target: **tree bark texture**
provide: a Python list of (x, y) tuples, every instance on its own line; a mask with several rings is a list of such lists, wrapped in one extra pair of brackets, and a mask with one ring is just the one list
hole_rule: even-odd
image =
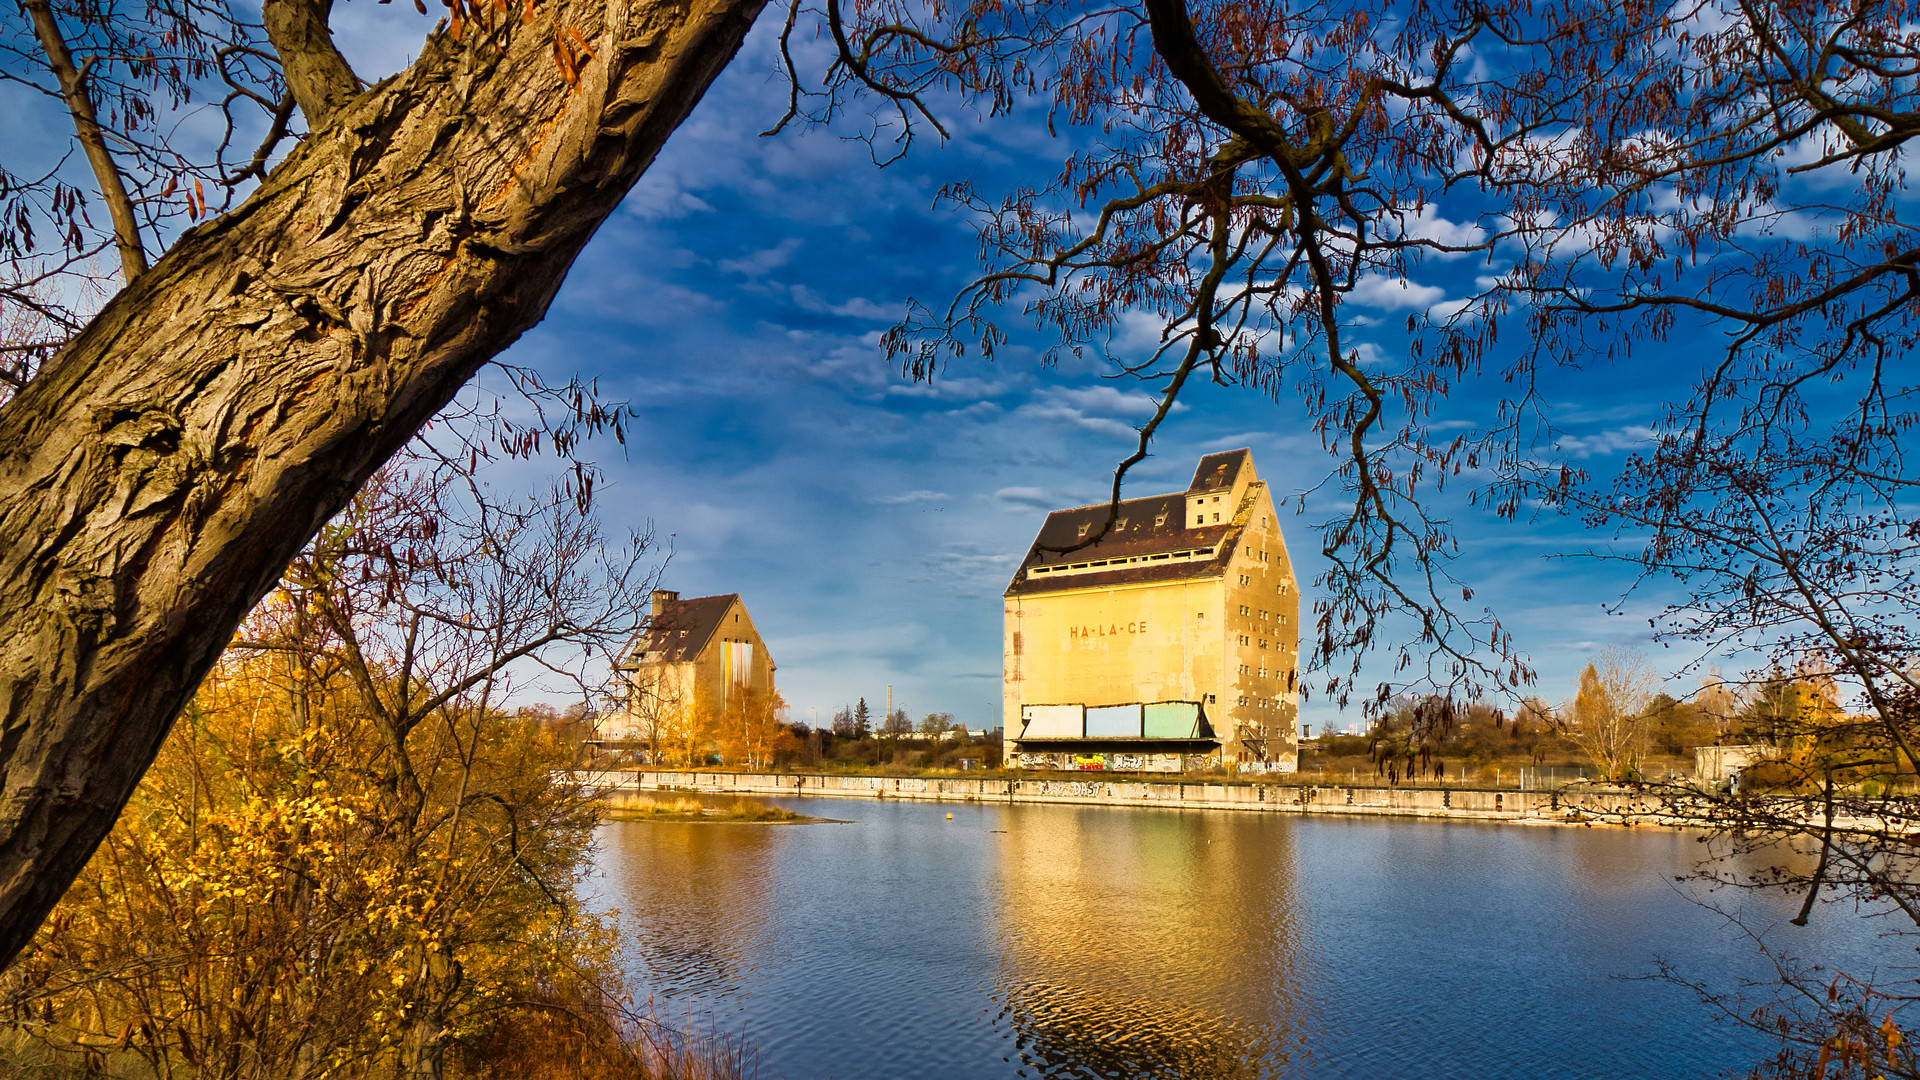
[(541, 319), (571, 262), (738, 47), (764, 0), (505, 0), (428, 41), (414, 67), (343, 104), (237, 211), (188, 231), (161, 260), (119, 295), (0, 415), (0, 964), (15, 957), (110, 828), (179, 712), (242, 618), (317, 528), (488, 359)]

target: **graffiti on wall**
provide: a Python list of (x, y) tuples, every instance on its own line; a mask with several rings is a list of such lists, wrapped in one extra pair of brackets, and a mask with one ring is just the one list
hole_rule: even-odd
[(1100, 797), (1103, 793), (1101, 788), (1110, 786), (1093, 782), (1073, 781), (1040, 781), (1039, 786), (1039, 794), (1058, 794), (1085, 797)]

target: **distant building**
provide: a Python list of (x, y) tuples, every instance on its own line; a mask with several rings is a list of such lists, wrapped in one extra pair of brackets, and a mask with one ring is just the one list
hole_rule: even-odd
[(1174, 771), (1201, 761), (1221, 760), (1257, 770), (1289, 772), (1297, 769), (1298, 635), (1299, 592), (1267, 487), (1255, 473), (1250, 451), (1242, 449), (1202, 457), (1188, 490), (1122, 502), (1111, 532), (1097, 544), (1062, 554), (1091, 535), (1108, 515), (1106, 503), (1050, 513), (1004, 595), (1004, 718), (1009, 766)]
[(1728, 782), (1737, 774), (1755, 764), (1778, 756), (1779, 752), (1774, 746), (1750, 745), (1716, 745), (1695, 747), (1696, 774), (1702, 783), (1710, 786)]
[(675, 591), (657, 590), (652, 593), (652, 610), (647, 628), (631, 642), (617, 667), (624, 678), (624, 718), (614, 723), (626, 729), (602, 733), (607, 737), (657, 743), (684, 729), (697, 702), (717, 713), (724, 710), (732, 698), (748, 691), (769, 694), (773, 691), (776, 666), (737, 593), (682, 600)]

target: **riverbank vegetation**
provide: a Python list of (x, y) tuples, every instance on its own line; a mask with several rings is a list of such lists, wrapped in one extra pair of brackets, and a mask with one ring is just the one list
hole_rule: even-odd
[(1582, 779), (1617, 783), (1684, 782), (1695, 776), (1697, 747), (1770, 739), (1767, 688), (1746, 696), (1718, 680), (1709, 681), (1684, 700), (1662, 691), (1643, 657), (1611, 648), (1585, 666), (1575, 696), (1557, 705), (1532, 696), (1509, 710), (1483, 701), (1458, 704), (1440, 695), (1395, 698), (1377, 711), (1364, 734), (1327, 734), (1303, 744), (1301, 772), (1402, 783), (1453, 782), (1485, 786), (1556, 783)]
[(280, 585), (256, 608), (180, 719), (119, 821), (0, 987), (9, 1070), (26, 1075), (225, 1080), (384, 1076), (513, 1080), (739, 1076), (747, 1060), (738, 1047), (689, 1040), (633, 1012), (623, 992), (614, 921), (577, 900), (601, 807), (567, 777), (582, 749), (563, 725), (505, 708), (525, 664), (590, 685), (590, 651), (626, 640), (643, 614), (648, 544), (608, 545), (576, 499), (558, 490), (510, 504), (487, 500), (468, 474), (427, 461), (383, 473), (297, 559)]
[(614, 792), (602, 796), (604, 811), (615, 819), (690, 822), (753, 823), (788, 824), (821, 820), (751, 798), (733, 797), (717, 800), (686, 793)]
[(664, 711), (658, 723), (644, 723), (632, 730), (635, 737), (611, 739), (597, 743), (601, 767), (721, 768), (772, 771), (802, 769), (826, 771), (891, 770), (906, 774), (959, 772), (1001, 766), (1002, 740), (998, 731), (970, 733), (947, 713), (932, 713), (913, 725), (900, 710), (891, 724), (881, 728), (855, 720), (856, 711), (864, 712), (866, 702), (840, 711), (830, 726), (787, 721), (781, 697), (746, 691), (725, 709), (715, 710), (696, 699), (692, 708), (676, 713)]

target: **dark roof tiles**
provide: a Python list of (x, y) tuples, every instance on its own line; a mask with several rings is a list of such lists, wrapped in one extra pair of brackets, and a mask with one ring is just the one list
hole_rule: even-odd
[[(1065, 553), (1055, 549), (1072, 547), (1097, 531), (1108, 515), (1108, 503), (1050, 513), (1005, 594), (1009, 597), (1074, 588), (1204, 578), (1221, 572), (1238, 542), (1242, 526), (1228, 523), (1197, 528), (1186, 528), (1184, 493), (1122, 501), (1112, 531), (1097, 543)], [(1130, 560), (1107, 568), (1086, 567), (1057, 576), (1031, 573), (1035, 567), (1074, 566), (1099, 562), (1115, 563)], [(1175, 561), (1173, 555), (1186, 552), (1186, 557)], [(1193, 555), (1206, 550), (1204, 558)]]
[(1200, 459), (1187, 494), (1231, 489), (1235, 484), (1242, 467), (1251, 460), (1250, 449), (1243, 448), (1206, 455)]
[(652, 621), (632, 650), (635, 660), (647, 660), (647, 654), (658, 652), (657, 662), (674, 663), (693, 661), (717, 631), (727, 612), (738, 598), (737, 593), (668, 601), (660, 616)]

